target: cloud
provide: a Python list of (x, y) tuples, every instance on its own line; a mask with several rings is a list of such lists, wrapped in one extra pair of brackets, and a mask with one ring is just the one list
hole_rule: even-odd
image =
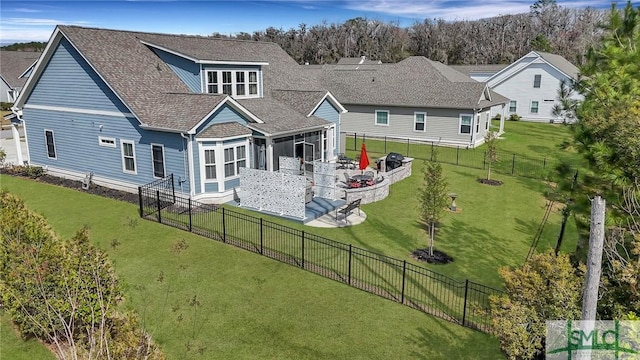
[(11, 10), (14, 12), (25, 13), (38, 13), (43, 11), (41, 10), (29, 8), (16, 8)]
[(2, 29), (0, 33), (0, 42), (4, 43), (32, 41), (48, 41), (56, 25), (62, 24), (71, 25), (86, 25), (91, 23), (84, 21), (76, 21), (72, 22), (53, 19), (37, 18), (8, 18), (1, 21)]
[(38, 41), (44, 42), (48, 41), (53, 31), (53, 28), (49, 29), (40, 28), (40, 29), (11, 28), (3, 27), (3, 31), (0, 34), (0, 43), (6, 44), (7, 43), (23, 42)]
[[(479, 2), (471, 2), (455, 0), (400, 0), (396, 1), (390, 0), (347, 0), (344, 5), (347, 9), (358, 11), (364, 11), (411, 18), (432, 18), (450, 20), (473, 20), (509, 14), (529, 13), (532, 0), (498, 0)], [(571, 1), (557, 1), (559, 6), (570, 8), (585, 8), (589, 6), (599, 8), (608, 8), (611, 4), (610, 0), (575, 0)]]

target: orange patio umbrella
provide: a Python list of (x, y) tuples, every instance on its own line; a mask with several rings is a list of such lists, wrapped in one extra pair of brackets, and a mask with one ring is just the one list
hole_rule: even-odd
[(365, 143), (362, 143), (360, 156), (359, 165), (359, 169), (362, 170), (366, 169), (369, 165), (369, 160), (367, 154), (366, 146)]

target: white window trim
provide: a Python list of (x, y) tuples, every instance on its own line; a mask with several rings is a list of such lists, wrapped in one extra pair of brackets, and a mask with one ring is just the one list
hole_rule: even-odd
[(475, 121), (475, 133), (478, 134), (480, 130), (480, 126), (481, 116), (480, 114), (476, 114)]
[[(530, 103), (529, 112), (531, 114), (539, 114), (540, 108), (540, 101), (534, 100), (533, 99)], [(533, 102), (537, 102), (537, 111), (535, 112), (532, 111), (532, 106)]]
[[(222, 168), (222, 176), (223, 174), (222, 180), (226, 181), (230, 179), (234, 179), (239, 177), (239, 170), (237, 165), (238, 161), (237, 152), (237, 148), (243, 146), (245, 147), (245, 152), (243, 160), (245, 161), (245, 168), (248, 161), (248, 143), (237, 143), (232, 145), (222, 146), (222, 161), (223, 159)], [(225, 149), (233, 149), (234, 161), (226, 161), (224, 157)], [(233, 163), (234, 167), (234, 175), (226, 176), (226, 172), (225, 168), (228, 163)]]
[[(57, 148), (55, 138), (54, 131), (49, 129), (44, 129), (45, 141), (45, 152), (48, 159), (52, 159), (57, 160)], [(49, 154), (48, 146), (47, 141), (47, 132), (50, 132), (53, 142), (54, 153), (55, 157), (50, 157)]]
[[(136, 153), (135, 146), (135, 142), (131, 140), (125, 140), (121, 139), (120, 143), (121, 147), (121, 151), (122, 169), (124, 173), (137, 175), (138, 166), (137, 168)], [(132, 149), (134, 164), (134, 171), (128, 170), (126, 168), (125, 163), (124, 144), (130, 144), (132, 145)]]
[[(217, 72), (217, 78), (218, 94), (223, 94), (223, 81), (222, 72), (231, 72), (231, 83), (226, 83), (231, 85), (231, 92), (230, 96), (237, 99), (250, 98), (257, 98), (261, 97), (262, 89), (262, 71), (259, 69), (251, 69), (230, 68), (226, 69), (209, 69), (205, 70), (204, 81), (204, 92), (208, 94), (209, 84), (209, 73), (213, 72)], [(245, 94), (243, 95), (237, 95), (237, 72), (243, 72), (245, 81), (244, 80)], [(250, 84), (255, 84), (249, 81), (250, 77), (249, 72), (256, 72), (256, 82), (257, 94), (250, 94)]]
[[(427, 114), (426, 112), (414, 112), (414, 118), (413, 131), (416, 132), (426, 132)], [(417, 115), (421, 115), (425, 116), (423, 118), (423, 130), (418, 130), (416, 129), (417, 121)]]
[[(218, 145), (204, 145), (200, 143), (199, 146), (200, 165), (200, 169), (202, 188), (202, 192), (204, 192), (204, 183), (217, 183), (220, 181), (219, 170), (220, 172), (219, 159), (220, 149)], [(212, 179), (207, 179), (206, 176), (205, 150), (214, 150), (214, 156), (215, 174), (216, 178)]]
[[(509, 113), (516, 113), (517, 111), (517, 100), (510, 100), (509, 107), (508, 109)], [(511, 102), (514, 102), (514, 108), (515, 108), (512, 112), (511, 107)]]
[(106, 137), (100, 136), (98, 137), (99, 141), (99, 146), (106, 147), (115, 148), (117, 147), (116, 143), (116, 139), (111, 137)]
[[(390, 112), (387, 110), (375, 110), (374, 117), (374, 125), (379, 126), (389, 126), (390, 122)], [(387, 122), (386, 124), (382, 124), (378, 123), (378, 113), (383, 113), (383, 112), (387, 114)]]
[(487, 132), (489, 130), (491, 121), (490, 111), (487, 111), (485, 117), (485, 132)]
[[(465, 113), (460, 113), (459, 116), (458, 135), (472, 135), (473, 133), (473, 126), (474, 116), (473, 114)], [(467, 116), (470, 117), (471, 121), (470, 125), (469, 123), (470, 128), (470, 132), (469, 133), (465, 133), (461, 132), (462, 120), (463, 116)]]
[[(159, 179), (163, 178), (167, 176), (166, 168), (166, 164), (165, 149), (163, 144), (155, 143), (151, 143), (150, 145), (151, 157), (151, 164), (152, 174), (155, 179)], [(153, 147), (155, 146), (159, 146), (162, 150), (162, 161), (163, 171), (164, 177), (157, 177), (155, 174), (155, 169)]]
[[(534, 74), (534, 77), (533, 88), (541, 88), (542, 76), (542, 74)], [(536, 86), (536, 77), (539, 77), (540, 79), (539, 84), (538, 82), (538, 86)]]

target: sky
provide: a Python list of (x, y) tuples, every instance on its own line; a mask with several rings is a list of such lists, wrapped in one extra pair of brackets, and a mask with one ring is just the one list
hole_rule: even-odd
[[(471, 20), (509, 14), (526, 13), (534, 0), (482, 0), (478, 1), (444, 0), (258, 0), (217, 1), (207, 0), (194, 1), (172, 0), (124, 0), (103, 1), (85, 0), (67, 1), (45, 0), (0, 0), (0, 44), (5, 45), (17, 42), (47, 41), (57, 24), (114, 29), (177, 34), (208, 35), (213, 33), (232, 34), (243, 32), (251, 33), (271, 27), (287, 30), (303, 23), (308, 27), (324, 22), (337, 24), (356, 17), (397, 23), (404, 28), (424, 19)], [(558, 5), (570, 8), (610, 8), (612, 0), (557, 0)], [(627, 2), (614, 0), (621, 8)], [(633, 5), (638, 6), (640, 2), (634, 0)]]

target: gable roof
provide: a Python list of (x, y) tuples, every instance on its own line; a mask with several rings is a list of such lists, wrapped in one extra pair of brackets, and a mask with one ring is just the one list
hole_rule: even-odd
[(526, 68), (530, 63), (543, 62), (548, 64), (571, 79), (577, 80), (579, 73), (579, 69), (564, 58), (559, 55), (536, 51), (532, 51), (501, 70), (494, 74), (486, 80), (486, 83), (493, 87), (505, 81), (513, 75)]
[(560, 55), (543, 52), (537, 51), (534, 53), (536, 53), (550, 64), (558, 69), (573, 79), (577, 80), (579, 72), (580, 72), (578, 68), (570, 62)]
[(448, 65), (453, 69), (462, 73), (469, 76), (476, 73), (496, 73), (501, 70), (508, 66), (508, 64), (483, 64), (479, 65)]
[(8, 51), (0, 50), (0, 75), (5, 82), (13, 89), (21, 87), (26, 83), (27, 79), (26, 77), (19, 77), (22, 75), (36, 62), (42, 53), (38, 52), (12, 51)]
[[(326, 91), (320, 86), (318, 81), (299, 69), (298, 64), (276, 44), (264, 42), (233, 40), (208, 37), (149, 33), (68, 26), (58, 26), (53, 34), (46, 51), (49, 57), (62, 38), (66, 38), (143, 125), (153, 129), (185, 132), (190, 130), (210, 115), (211, 111), (229, 98), (225, 95), (192, 93), (187, 86), (161, 58), (157, 56), (151, 47), (157, 47), (201, 63), (250, 62), (262, 65), (264, 99), (253, 99), (250, 104), (266, 101), (265, 107), (270, 106), (269, 98), (272, 91), (279, 89), (294, 91)], [(283, 103), (276, 109), (286, 113), (289, 131), (306, 126), (306, 115)], [(256, 115), (235, 101), (230, 101), (238, 110), (254, 120)], [(276, 116), (261, 113), (258, 117), (271, 117), (276, 121)], [(317, 118), (313, 122), (321, 121), (326, 125), (327, 121)], [(38, 75), (44, 66), (35, 68)], [(26, 96), (17, 99), (23, 103)], [(34, 86), (28, 81), (27, 86)]]
[(367, 105), (449, 108), (471, 109), (488, 106), (505, 102), (503, 98), (489, 89), (491, 100), (482, 102), (486, 88), (485, 83), (480, 83), (442, 63), (432, 61), (422, 56), (414, 56), (394, 64), (382, 64), (365, 68), (352, 66), (348, 70), (343, 66), (325, 66), (321, 68), (306, 68), (308, 72), (313, 74), (320, 79), (323, 85), (330, 89), (341, 103)]
[(348, 57), (340, 58), (337, 63), (339, 65), (374, 65), (381, 64), (383, 63), (379, 60), (375, 60), (367, 59), (365, 55), (360, 57)]

